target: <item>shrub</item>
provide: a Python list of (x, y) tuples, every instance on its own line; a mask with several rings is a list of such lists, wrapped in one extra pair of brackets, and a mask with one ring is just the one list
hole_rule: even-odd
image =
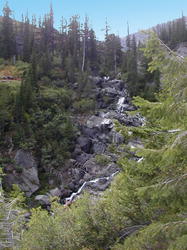
[(96, 163), (102, 166), (103, 166), (107, 165), (110, 161), (110, 158), (108, 156), (101, 154), (100, 155), (96, 155), (95, 158)]
[(87, 98), (83, 99), (82, 99), (74, 103), (73, 106), (77, 112), (83, 113), (91, 111), (95, 109), (95, 101), (91, 99), (85, 99)]

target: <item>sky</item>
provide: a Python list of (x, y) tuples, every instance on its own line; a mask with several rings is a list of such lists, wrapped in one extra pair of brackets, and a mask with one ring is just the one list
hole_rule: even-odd
[[(67, 19), (76, 14), (80, 15), (83, 20), (86, 14), (89, 18), (91, 27), (95, 30), (97, 38), (101, 40), (104, 38), (104, 30), (106, 18), (110, 28), (110, 32), (118, 35), (123, 38), (127, 33), (127, 23), (129, 23), (130, 33), (134, 33), (138, 31), (153, 27), (157, 24), (169, 21), (180, 17), (182, 14), (187, 15), (187, 0), (8, 0), (10, 6), (16, 19), (21, 20), (22, 13), (26, 15), (27, 11), (31, 17), (33, 13), (38, 17), (48, 13), (50, 4), (52, 2), (55, 18), (55, 26), (57, 29), (60, 25), (60, 21), (62, 16)], [(0, 9), (4, 7), (5, 0), (0, 0)]]

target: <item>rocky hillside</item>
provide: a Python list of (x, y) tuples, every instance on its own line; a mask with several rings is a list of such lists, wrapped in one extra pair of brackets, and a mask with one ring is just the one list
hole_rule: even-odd
[[(187, 122), (186, 61), (181, 58), (177, 57), (175, 53), (168, 52), (166, 48), (160, 45), (160, 41), (153, 35), (144, 52), (152, 61), (149, 70), (158, 67), (162, 74), (163, 89), (156, 102), (151, 102), (139, 97), (134, 98), (134, 104), (139, 107), (139, 111), (125, 111), (136, 109), (129, 103), (125, 88), (117, 87), (121, 81), (101, 81), (97, 90), (105, 90), (108, 97), (112, 98), (112, 103), (108, 103), (106, 110), (86, 117), (85, 123), (81, 123), (76, 145), (80, 156), (90, 156), (85, 161), (86, 168), (82, 169), (87, 172), (81, 176), (84, 182), (80, 183), (73, 195), (67, 197), (67, 201), (72, 201), (83, 189), (91, 190), (91, 194), (95, 193), (95, 190), (103, 190), (111, 179), (113, 180), (111, 185), (96, 202), (92, 195), (85, 195), (67, 207), (55, 202), (52, 203), (50, 215), (46, 210), (38, 209), (32, 210), (32, 215), (28, 224), (28, 230), (24, 231), (19, 244), (21, 249), (47, 249), (70, 250), (84, 249), (95, 250), (103, 249), (128, 250), (160, 249), (165, 250), (186, 250), (187, 240), (186, 202), (187, 174), (186, 164), (187, 160)], [(106, 148), (108, 140), (115, 143), (110, 150)], [(141, 112), (146, 118), (146, 125), (137, 113)], [(113, 127), (113, 118), (115, 122), (115, 126), (122, 136), (117, 134)], [(116, 152), (119, 158), (116, 168), (115, 160)], [(116, 86), (116, 91), (111, 93), (112, 86)], [(76, 153), (74, 160), (78, 161), (80, 159)], [(94, 153), (99, 152), (100, 156), (96, 155), (94, 160)], [(103, 102), (100, 101), (101, 109), (103, 109)], [(123, 145), (117, 145), (123, 141)], [(106, 159), (111, 160), (109, 164)], [(101, 153), (105, 158), (101, 158)], [(113, 141), (112, 138), (118, 138)]]
[[(34, 196), (35, 201), (42, 205), (49, 206), (50, 196), (59, 196), (62, 202), (71, 201), (86, 188), (93, 194), (103, 191), (108, 187), (114, 175), (119, 172), (119, 168), (116, 164), (120, 154), (126, 151), (120, 146), (125, 142), (125, 138), (120, 132), (116, 130), (116, 124), (138, 127), (144, 125), (144, 120), (139, 114), (131, 115), (126, 111), (136, 111), (136, 107), (132, 103), (127, 91), (125, 83), (121, 80), (113, 80), (97, 77), (90, 77), (91, 83), (93, 87), (90, 96), (96, 100), (96, 111), (91, 114), (78, 114), (71, 116), (77, 130), (76, 135), (76, 139), (73, 146), (74, 150), (71, 154), (71, 159), (66, 160), (58, 169), (49, 165), (43, 165), (39, 167), (37, 158), (33, 156), (33, 152), (26, 150), (13, 148), (10, 154), (13, 164), (5, 164), (4, 170), (6, 174), (3, 180), (4, 186), (10, 187), (14, 184), (18, 184), (21, 189), (29, 197)], [(54, 187), (45, 194), (40, 195), (41, 181), (41, 172), (50, 174), (45, 180), (45, 186)], [(129, 144), (133, 146), (134, 141)]]

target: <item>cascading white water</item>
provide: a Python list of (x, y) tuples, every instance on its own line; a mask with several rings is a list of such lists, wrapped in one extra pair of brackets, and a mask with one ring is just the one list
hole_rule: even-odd
[(119, 112), (123, 112), (124, 103), (125, 101), (125, 97), (120, 97), (117, 104), (117, 111)]
[(143, 161), (145, 159), (142, 157), (136, 161), (138, 162), (136, 163), (139, 163)]
[(65, 199), (66, 203), (71, 203), (74, 199), (76, 196), (80, 195), (80, 194), (86, 185), (90, 183), (96, 183), (101, 180), (107, 180), (111, 179), (118, 173), (120, 172), (118, 171), (117, 171), (110, 176), (106, 177), (102, 177), (94, 179), (93, 180), (84, 182), (80, 188), (79, 188), (77, 192), (71, 194), (71, 196)]
[[(118, 171), (107, 177), (102, 177), (94, 179), (89, 181), (85, 181), (82, 185), (78, 190), (78, 191), (71, 194), (71, 196), (65, 199), (66, 204), (71, 204), (75, 198), (76, 197), (81, 194), (81, 193), (85, 187), (89, 184), (94, 183), (96, 183), (101, 180), (107, 180), (107, 181), (113, 178), (119, 171)], [(124, 110), (126, 106), (125, 101), (125, 97), (123, 96), (124, 97), (120, 97), (117, 103), (116, 108), (117, 112), (122, 113)], [(101, 117), (104, 119), (101, 122), (102, 125), (108, 125), (113, 124), (111, 119), (108, 118), (109, 113), (101, 113)], [(138, 163), (142, 162), (144, 158), (143, 157), (137, 160)], [(132, 145), (131, 144), (131, 148), (136, 148), (136, 146)], [(145, 122), (143, 119), (145, 119), (140, 117), (140, 119), (142, 119), (142, 123)], [(129, 132), (130, 134), (133, 132)]]

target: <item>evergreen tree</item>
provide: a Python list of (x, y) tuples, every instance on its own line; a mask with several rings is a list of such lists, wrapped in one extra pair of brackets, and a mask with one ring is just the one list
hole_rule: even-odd
[(70, 22), (68, 26), (68, 57), (71, 58), (72, 62), (72, 64), (73, 70), (80, 69), (81, 62), (80, 61), (80, 50), (81, 46), (80, 37), (80, 29), (79, 16), (73, 16), (70, 20)]
[(88, 49), (88, 56), (89, 64), (91, 71), (91, 72), (96, 73), (98, 69), (98, 54), (97, 43), (94, 30), (92, 29), (90, 29), (89, 32)]
[(83, 50), (82, 55), (82, 65), (81, 69), (83, 73), (86, 67), (87, 69), (86, 65), (89, 63), (87, 63), (88, 51), (88, 45), (89, 33), (88, 18), (86, 15), (84, 23), (84, 27), (82, 31), (82, 52)]
[(13, 21), (11, 17), (12, 11), (8, 5), (7, 1), (3, 9), (2, 27), (1, 34), (1, 45), (0, 56), (6, 59), (10, 59), (12, 56), (16, 55), (16, 46), (14, 33), (13, 26)]
[(117, 73), (118, 68), (121, 64), (122, 53), (121, 48), (121, 42), (119, 37), (114, 35), (115, 34), (111, 34), (109, 35), (108, 35), (105, 41), (106, 54), (105, 57), (105, 66), (108, 73), (108, 74), (112, 74), (116, 75)]
[(137, 86), (138, 78), (138, 68), (137, 63), (138, 65), (137, 48), (136, 39), (134, 35), (132, 37), (129, 35), (128, 34), (126, 41), (126, 47), (127, 47), (126, 51), (123, 56), (122, 71), (122, 73), (125, 73), (125, 77), (128, 83), (128, 88), (131, 95), (136, 95)]
[(32, 24), (31, 26), (30, 21), (27, 15), (25, 18), (23, 34), (23, 61), (28, 62), (30, 61), (31, 54), (32, 52), (32, 48), (34, 44), (34, 36), (32, 28)]

